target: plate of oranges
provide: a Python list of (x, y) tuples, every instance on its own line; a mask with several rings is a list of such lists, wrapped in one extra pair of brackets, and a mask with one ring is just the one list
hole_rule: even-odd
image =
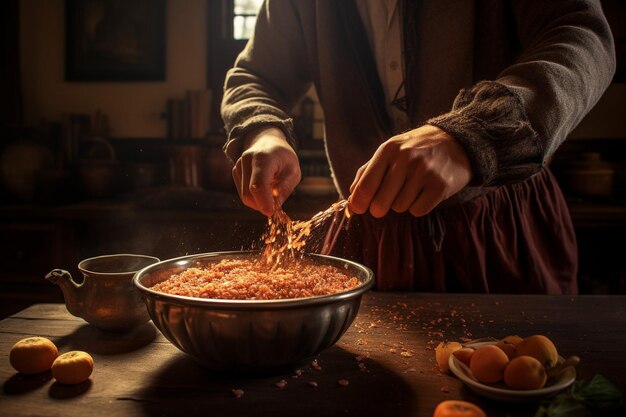
[(441, 361), (447, 360), (447, 369), (458, 378), (469, 388), (476, 393), (487, 398), (508, 402), (527, 402), (538, 401), (554, 395), (570, 386), (576, 379), (575, 366), (581, 361), (576, 355), (566, 359), (559, 355), (555, 346), (550, 339), (542, 335), (534, 335), (524, 338), (517, 336), (508, 336), (503, 339), (481, 339), (465, 343), (451, 342), (439, 345), (436, 351), (437, 361), (442, 369)]

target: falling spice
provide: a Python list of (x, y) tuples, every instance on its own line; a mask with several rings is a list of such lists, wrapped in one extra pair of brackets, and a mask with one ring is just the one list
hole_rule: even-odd
[(323, 224), (329, 217), (334, 216), (330, 229), (327, 234), (322, 253), (328, 253), (330, 247), (334, 245), (338, 234), (345, 222), (351, 215), (346, 200), (332, 204), (329, 208), (314, 215), (311, 219), (304, 221), (294, 221), (285, 213), (280, 204), (277, 191), (273, 190), (274, 200), (274, 212), (268, 220), (268, 229), (264, 236), (265, 249), (263, 254), (266, 262), (272, 268), (284, 265), (301, 257), (308, 239), (314, 229)]

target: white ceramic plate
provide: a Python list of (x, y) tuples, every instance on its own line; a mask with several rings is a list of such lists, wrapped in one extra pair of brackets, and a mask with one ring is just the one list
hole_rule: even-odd
[[(540, 389), (530, 390), (512, 390), (502, 386), (487, 385), (477, 381), (468, 366), (459, 360), (452, 354), (449, 359), (449, 365), (451, 372), (463, 382), (469, 388), (477, 394), (490, 399), (506, 402), (532, 402), (544, 399), (555, 395), (570, 386), (576, 379), (576, 371), (574, 367), (569, 367), (559, 374), (555, 379), (548, 381), (548, 385)], [(484, 345), (495, 344), (498, 342), (492, 341), (487, 342), (481, 342), (467, 345), (467, 347), (477, 348)], [(563, 362), (564, 358), (559, 355), (559, 362)]]

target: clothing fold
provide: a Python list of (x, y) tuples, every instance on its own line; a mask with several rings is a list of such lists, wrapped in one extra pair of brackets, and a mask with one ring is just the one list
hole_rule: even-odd
[[(379, 220), (368, 214), (352, 216), (347, 228), (342, 229), (333, 248), (327, 248), (327, 254), (347, 258), (364, 264), (375, 272), (378, 290), (405, 290), (443, 292), (520, 293), (577, 294), (577, 250), (575, 233), (569, 216), (562, 216), (568, 209), (564, 198), (553, 176), (548, 169), (542, 169), (538, 174), (522, 182), (501, 187), (458, 205), (437, 209), (426, 216), (420, 217), (392, 212)], [(431, 231), (433, 222), (441, 222), (445, 227), (440, 251)]]

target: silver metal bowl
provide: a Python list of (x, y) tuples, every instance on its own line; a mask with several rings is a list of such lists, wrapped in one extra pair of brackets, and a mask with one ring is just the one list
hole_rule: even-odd
[(170, 342), (211, 370), (251, 372), (279, 372), (292, 370), (320, 352), (336, 343), (352, 323), (357, 314), (363, 293), (374, 285), (373, 272), (360, 264), (335, 257), (320, 255), (305, 255), (316, 262), (341, 268), (359, 279), (360, 285), (353, 289), (330, 295), (305, 298), (276, 300), (239, 300), (207, 299), (172, 295), (151, 290), (150, 287), (199, 262), (203, 263), (250, 256), (255, 252), (221, 252), (186, 256), (156, 263), (136, 273), (133, 280), (135, 286), (140, 290), (154, 324)]

